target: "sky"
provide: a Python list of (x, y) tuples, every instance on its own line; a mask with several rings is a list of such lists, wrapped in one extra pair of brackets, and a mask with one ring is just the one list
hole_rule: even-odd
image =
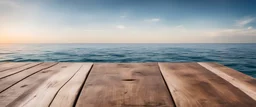
[(256, 0), (0, 0), (0, 43), (256, 43), (256, 9)]

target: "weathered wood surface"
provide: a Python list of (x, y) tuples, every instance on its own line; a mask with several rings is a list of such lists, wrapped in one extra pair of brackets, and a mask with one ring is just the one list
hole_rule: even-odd
[(0, 72), (2, 72), (8, 70), (17, 68), (22, 66), (25, 65), (30, 64), (26, 62), (21, 62), (15, 63), (17, 62), (13, 63), (4, 63), (0, 65)]
[(211, 105), (209, 106), (218, 107), (249, 107), (256, 104), (255, 100), (254, 100), (236, 87), (231, 84), (215, 74), (196, 63), (160, 63), (159, 65), (164, 78), (165, 79), (167, 84), (174, 99), (175, 103), (178, 107), (205, 107)]
[(1, 65), (9, 62), (0, 62), (0, 66)]
[(55, 97), (53, 101), (50, 106), (53, 107), (73, 107), (73, 106), (75, 103), (76, 98), (80, 95), (77, 94), (79, 94), (85, 80), (92, 66), (92, 63), (87, 63), (89, 64), (83, 64), (82, 66), (72, 78), (71, 80), (66, 83), (66, 85), (62, 87)]
[(138, 107), (157, 107), (155, 106), (164, 107), (173, 107), (174, 105), (167, 88), (165, 85), (160, 72), (158, 68), (157, 63), (123, 64), (108, 64), (95, 64), (86, 82), (77, 102), (76, 107), (129, 107), (133, 106)]
[(29, 77), (18, 83), (7, 90), (1, 93), (0, 96), (0, 105), (2, 106), (13, 105), (9, 103), (16, 102), (17, 102), (25, 96), (38, 87), (45, 81), (53, 75), (70, 65), (70, 63), (60, 63), (56, 65), (47, 69), (41, 71), (37, 73), (36, 74)]
[(256, 107), (256, 79), (235, 70), (216, 63), (132, 63), (59, 63), (49, 62), (45, 63), (21, 62), (0, 62), (0, 107), (53, 107)]
[(255, 79), (251, 77), (246, 75), (239, 72), (235, 72), (234, 70), (224, 66), (214, 63), (199, 63), (199, 64), (208, 69), (217, 75), (229, 82), (233, 85), (238, 88), (244, 92), (249, 96), (255, 100), (256, 100), (256, 81)]
[(9, 76), (20, 72), (24, 70), (29, 69), (37, 65), (42, 64), (40, 63), (31, 63), (27, 64), (23, 66), (16, 68), (7, 70), (3, 72), (0, 72), (0, 79), (4, 78)]
[(82, 63), (75, 63), (70, 66), (62, 71), (58, 72), (57, 74), (53, 76), (45, 82), (39, 87), (35, 90), (31, 91), (32, 92), (26, 95), (28, 96), (25, 96), (18, 101), (14, 103), (13, 103), (9, 106), (24, 107), (46, 107), (50, 105), (55, 96), (62, 87), (78, 72), (83, 65)]
[(41, 64), (36, 67), (30, 68), (32, 69), (25, 70), (21, 72), (14, 75), (10, 76), (6, 78), (0, 79), (0, 93), (1, 93), (14, 85), (19, 82), (23, 80), (31, 75), (32, 75), (40, 71), (48, 68), (56, 64), (57, 63), (45, 63)]

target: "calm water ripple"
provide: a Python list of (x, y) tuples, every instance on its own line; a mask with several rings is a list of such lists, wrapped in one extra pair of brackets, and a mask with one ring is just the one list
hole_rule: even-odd
[(41, 61), (48, 62), (56, 61), (61, 62), (217, 62), (240, 71), (251, 76), (256, 77), (256, 44), (0, 44), (0, 62), (7, 61), (24, 62), (28, 61), (33, 62), (37, 62)]

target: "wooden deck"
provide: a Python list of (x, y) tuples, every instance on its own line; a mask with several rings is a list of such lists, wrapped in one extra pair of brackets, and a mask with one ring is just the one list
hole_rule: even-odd
[(0, 62), (0, 107), (53, 107), (256, 107), (256, 79), (224, 66), (216, 63), (57, 63), (53, 62), (43, 63), (36, 63), (26, 62), (22, 63), (12, 62)]

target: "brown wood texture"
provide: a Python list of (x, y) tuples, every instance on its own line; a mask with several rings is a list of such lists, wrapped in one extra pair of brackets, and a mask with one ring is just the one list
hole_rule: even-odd
[(8, 63), (9, 62), (0, 62), (0, 65)]
[(6, 78), (0, 79), (0, 93), (1, 93), (12, 86), (28, 77), (40, 71), (51, 67), (55, 65), (56, 64), (58, 63), (42, 63), (44, 64), (37, 65), (37, 66), (27, 70), (25, 70), (16, 74), (10, 76)]
[(82, 66), (84, 64), (80, 63), (73, 63), (72, 65), (67, 68), (62, 70), (54, 75), (49, 79), (42, 84), (37, 88), (35, 90), (31, 90), (27, 95), (17, 100), (9, 105), (11, 107), (15, 106), (16, 107), (46, 107), (50, 106), (51, 103), (55, 96), (62, 87), (71, 79)]
[(87, 79), (80, 95), (77, 102), (76, 107), (173, 107), (174, 105), (169, 92), (164, 82), (158, 67), (157, 63), (132, 63), (120, 64), (116, 63), (114, 64), (104, 63), (99, 64), (94, 64), (94, 65)]
[(23, 71), (24, 70), (29, 69), (38, 65), (42, 63), (38, 63), (34, 62), (36, 63), (30, 63), (26, 65), (21, 66), (17, 68), (7, 70), (3, 72), (0, 72), (0, 79), (5, 78), (9, 76)]
[(198, 63), (118, 63), (59, 63), (50, 62), (48, 63), (38, 62), (36, 63), (32, 62), (0, 62), (0, 107), (50, 107), (108, 107), (256, 107), (256, 87), (256, 79), (235, 70), (216, 63), (206, 63), (202, 62)]
[(73, 107), (73, 105), (77, 102), (75, 102), (77, 97), (79, 96), (79, 92), (80, 92), (84, 82), (92, 66), (92, 63), (85, 63), (87, 64), (83, 64), (83, 65), (79, 71), (74, 75), (72, 79), (65, 84), (65, 86), (63, 86), (55, 97), (50, 106), (53, 107)]
[(1, 72), (12, 69), (16, 68), (29, 64), (28, 62), (14, 62), (12, 63), (5, 63), (0, 65), (0, 72)]
[(24, 97), (25, 96), (33, 90), (40, 86), (43, 82), (50, 78), (50, 77), (58, 72), (62, 69), (66, 68), (71, 63), (60, 63), (56, 65), (47, 69), (41, 71), (27, 78), (13, 86), (7, 90), (1, 93), (0, 94), (0, 105), (4, 107), (8, 105), (13, 102), (14, 103), (18, 100)]
[(256, 104), (255, 100), (254, 100), (239, 89), (215, 74), (196, 63), (159, 63), (159, 66), (165, 80), (174, 99), (174, 101), (177, 107), (209, 107), (207, 106), (216, 107), (252, 107), (256, 106)]
[(255, 100), (256, 100), (256, 79), (254, 79), (254, 78), (244, 74), (235, 70), (224, 66), (216, 63), (198, 63), (209, 70), (213, 72), (217, 75), (221, 77), (244, 92), (249, 96)]

